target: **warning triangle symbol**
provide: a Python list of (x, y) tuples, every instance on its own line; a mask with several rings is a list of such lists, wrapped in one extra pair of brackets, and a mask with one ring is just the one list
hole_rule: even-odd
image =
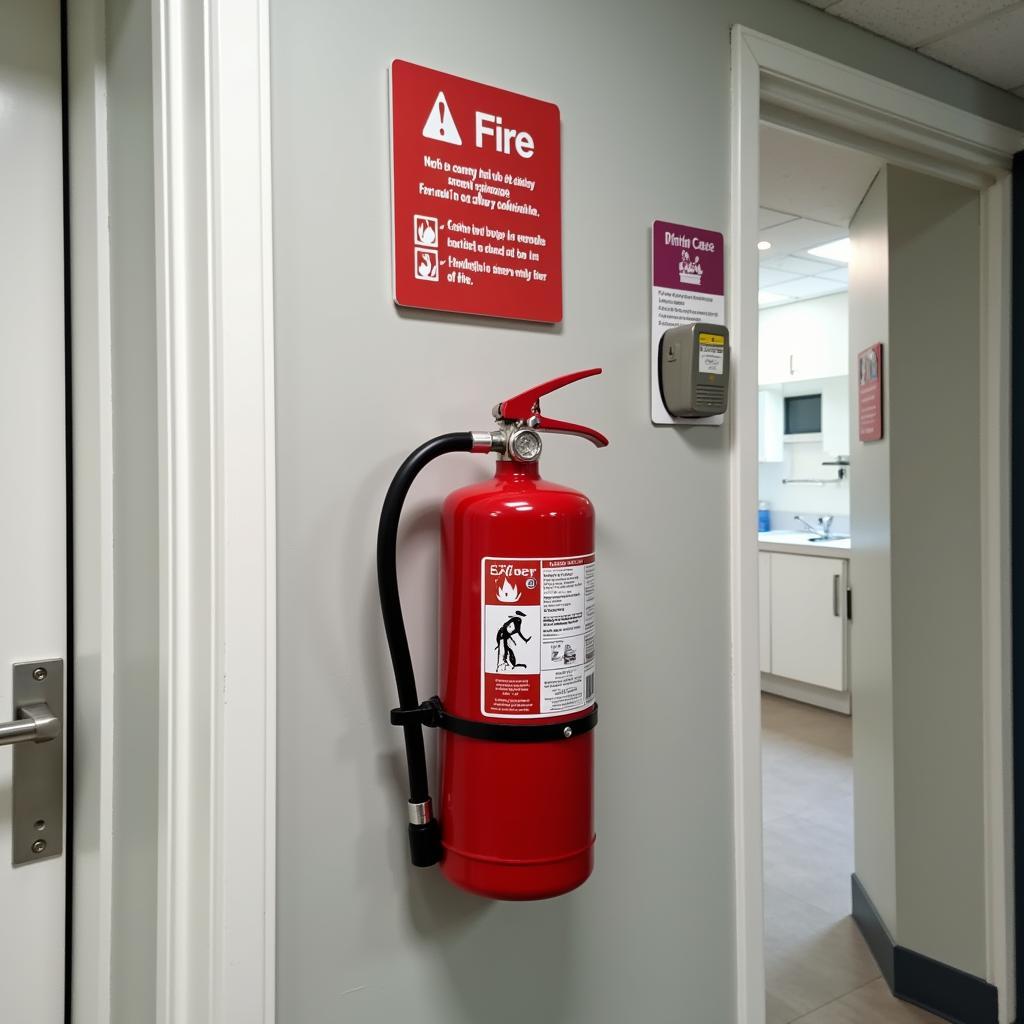
[(426, 138), (461, 146), (462, 141), (443, 91), (438, 94), (421, 134)]

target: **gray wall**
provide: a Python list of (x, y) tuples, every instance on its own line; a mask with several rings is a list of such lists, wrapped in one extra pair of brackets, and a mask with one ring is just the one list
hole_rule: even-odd
[(853, 433), (851, 581), (855, 612), (851, 628), (857, 872), (895, 940), (901, 945), (980, 976), (987, 975), (982, 710), (980, 474), (979, 193), (891, 166), (877, 178), (850, 228), (856, 247), (851, 273), (850, 308), (853, 409), (856, 405), (856, 354), (877, 340), (885, 343), (885, 439), (861, 444)]
[(896, 843), (898, 938), (900, 944), (983, 977), (986, 969), (984, 817), (982, 709), (980, 467), (980, 200), (977, 192), (895, 168), (889, 171), (890, 348), (891, 432), (893, 703), (895, 725)]
[[(895, 784), (894, 780), (890, 494), (890, 436), (888, 362), (890, 356), (889, 301), (888, 169), (883, 168), (867, 193), (849, 228), (855, 254), (850, 267), (849, 301), (851, 416), (851, 472), (851, 546), (850, 583), (854, 593), (855, 614), (850, 629), (850, 664), (852, 672), (855, 847), (855, 870), (893, 936), (897, 930), (895, 839)], [(857, 354), (877, 342), (883, 342), (883, 441), (867, 443), (858, 441)]]
[[(278, 448), (279, 654), (278, 998), (280, 1019), (296, 1024), (325, 1021), (392, 1022), (414, 1009), (422, 1022), (730, 1021), (734, 1014), (734, 977), (728, 641), (728, 430), (656, 430), (648, 423), (649, 225), (656, 216), (724, 230), (727, 226), (729, 28), (736, 20), (993, 118), (1024, 125), (1020, 102), (792, 0), (599, 2), (523, 0), (511, 8), (453, 2), (360, 5), (314, 0), (273, 0), (271, 14)], [(605, 452), (555, 437), (544, 454), (544, 475), (586, 490), (598, 512), (601, 723), (597, 743), (597, 868), (578, 893), (537, 905), (508, 905), (477, 899), (406, 863), (401, 743), (386, 721), (393, 690), (376, 601), (372, 551), (380, 500), (397, 463), (420, 440), (444, 430), (487, 427), (489, 408), (508, 388), (595, 363), (606, 373), (553, 399), (549, 411), (605, 429), (613, 442)], [(558, 102), (563, 122), (565, 323), (550, 329), (395, 310), (390, 296), (386, 67), (400, 57)], [(435, 688), (437, 509), (442, 494), (489, 471), (482, 459), (454, 456), (426, 472), (411, 497), (400, 553), (410, 636), (424, 696)]]

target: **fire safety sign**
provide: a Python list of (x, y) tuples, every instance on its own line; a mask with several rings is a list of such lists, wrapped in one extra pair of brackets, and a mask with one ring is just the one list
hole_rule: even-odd
[(562, 320), (560, 114), (556, 105), (395, 59), (390, 69), (393, 268), (394, 301), (402, 306), (551, 323)]

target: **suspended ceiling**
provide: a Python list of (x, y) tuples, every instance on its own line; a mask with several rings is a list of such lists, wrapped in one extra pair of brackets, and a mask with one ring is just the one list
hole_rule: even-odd
[(847, 236), (849, 222), (882, 164), (878, 159), (864, 153), (763, 123), (760, 130), (760, 241), (769, 242), (772, 247), (760, 253), (760, 302), (761, 308), (847, 291), (847, 265), (839, 260), (831, 260), (810, 254), (809, 249)]
[(855, 24), (986, 82), (1024, 97), (1024, 2), (1012, 0), (803, 0), (808, 4)]

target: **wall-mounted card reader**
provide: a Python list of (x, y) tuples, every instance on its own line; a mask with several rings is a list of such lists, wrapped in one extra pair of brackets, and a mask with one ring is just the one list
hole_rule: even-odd
[(659, 347), (659, 380), (662, 398), (669, 413), (676, 417), (703, 418), (725, 413), (727, 408), (730, 358), (728, 329), (724, 326), (706, 323), (696, 323), (669, 329), (662, 336)]

